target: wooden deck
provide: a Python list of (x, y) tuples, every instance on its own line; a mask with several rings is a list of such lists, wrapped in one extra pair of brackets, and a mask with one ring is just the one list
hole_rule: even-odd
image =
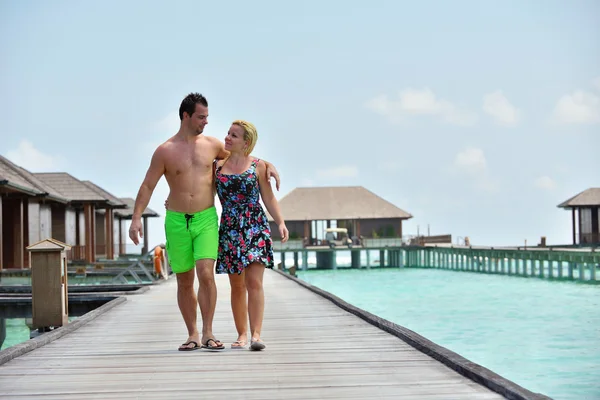
[(165, 284), (154, 286), (144, 294), (128, 296), (128, 300), (70, 334), (10, 361), (0, 367), (0, 399), (17, 399), (37, 397), (46, 399), (207, 399), (211, 398), (252, 399), (435, 399), (499, 399), (504, 397), (466, 378), (400, 340), (336, 306), (331, 302), (273, 271), (265, 273), (266, 306), (263, 338), (268, 348), (261, 352), (229, 349), (229, 345), (236, 337), (229, 305), (228, 277), (217, 275), (218, 299), (214, 334), (228, 346), (221, 352), (204, 351), (178, 352), (177, 347), (187, 336), (176, 303), (176, 282), (173, 278)]

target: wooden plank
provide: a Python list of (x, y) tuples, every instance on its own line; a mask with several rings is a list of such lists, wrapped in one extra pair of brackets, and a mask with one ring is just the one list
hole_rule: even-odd
[(176, 279), (154, 286), (144, 294), (129, 296), (127, 301), (72, 333), (0, 366), (0, 397), (4, 399), (17, 398), (72, 399), (190, 398), (307, 399), (357, 398), (434, 399), (454, 398), (469, 399), (501, 399), (500, 395), (466, 378), (393, 336), (344, 311), (332, 303), (272, 271), (266, 271), (265, 279), (266, 304), (263, 337), (268, 349), (261, 352), (229, 349), (229, 345), (236, 337), (229, 301), (230, 292), (227, 276), (217, 275), (218, 299), (214, 325), (215, 336), (228, 344), (226, 350), (219, 352), (202, 351), (179, 352), (176, 347), (186, 339), (185, 328), (176, 304)]

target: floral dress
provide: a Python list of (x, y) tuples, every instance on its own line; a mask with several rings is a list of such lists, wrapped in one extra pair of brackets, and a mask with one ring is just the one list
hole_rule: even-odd
[(256, 262), (264, 264), (268, 268), (273, 268), (273, 252), (271, 235), (267, 217), (259, 201), (260, 193), (258, 178), (256, 171), (259, 160), (254, 158), (249, 169), (240, 174), (221, 174), (222, 166), (215, 168), (216, 188), (222, 207), (222, 211), (219, 229), (219, 239), (218, 258), (216, 266), (216, 273), (240, 274), (250, 264)]

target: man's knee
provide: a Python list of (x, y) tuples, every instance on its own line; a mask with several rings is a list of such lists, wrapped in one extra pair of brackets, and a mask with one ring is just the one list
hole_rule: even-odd
[(185, 289), (193, 289), (194, 281), (194, 271), (193, 269), (184, 273), (176, 273), (178, 288)]
[(198, 278), (201, 284), (209, 284), (214, 282), (214, 264), (215, 260), (209, 259), (203, 259), (196, 261), (196, 267)]

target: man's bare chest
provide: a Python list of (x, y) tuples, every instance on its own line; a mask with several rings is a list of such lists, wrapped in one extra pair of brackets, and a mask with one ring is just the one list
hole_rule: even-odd
[(195, 148), (174, 148), (169, 153), (165, 165), (167, 174), (172, 175), (180, 175), (192, 173), (200, 173), (212, 170), (212, 166), (215, 156), (211, 151), (203, 146), (198, 146)]

